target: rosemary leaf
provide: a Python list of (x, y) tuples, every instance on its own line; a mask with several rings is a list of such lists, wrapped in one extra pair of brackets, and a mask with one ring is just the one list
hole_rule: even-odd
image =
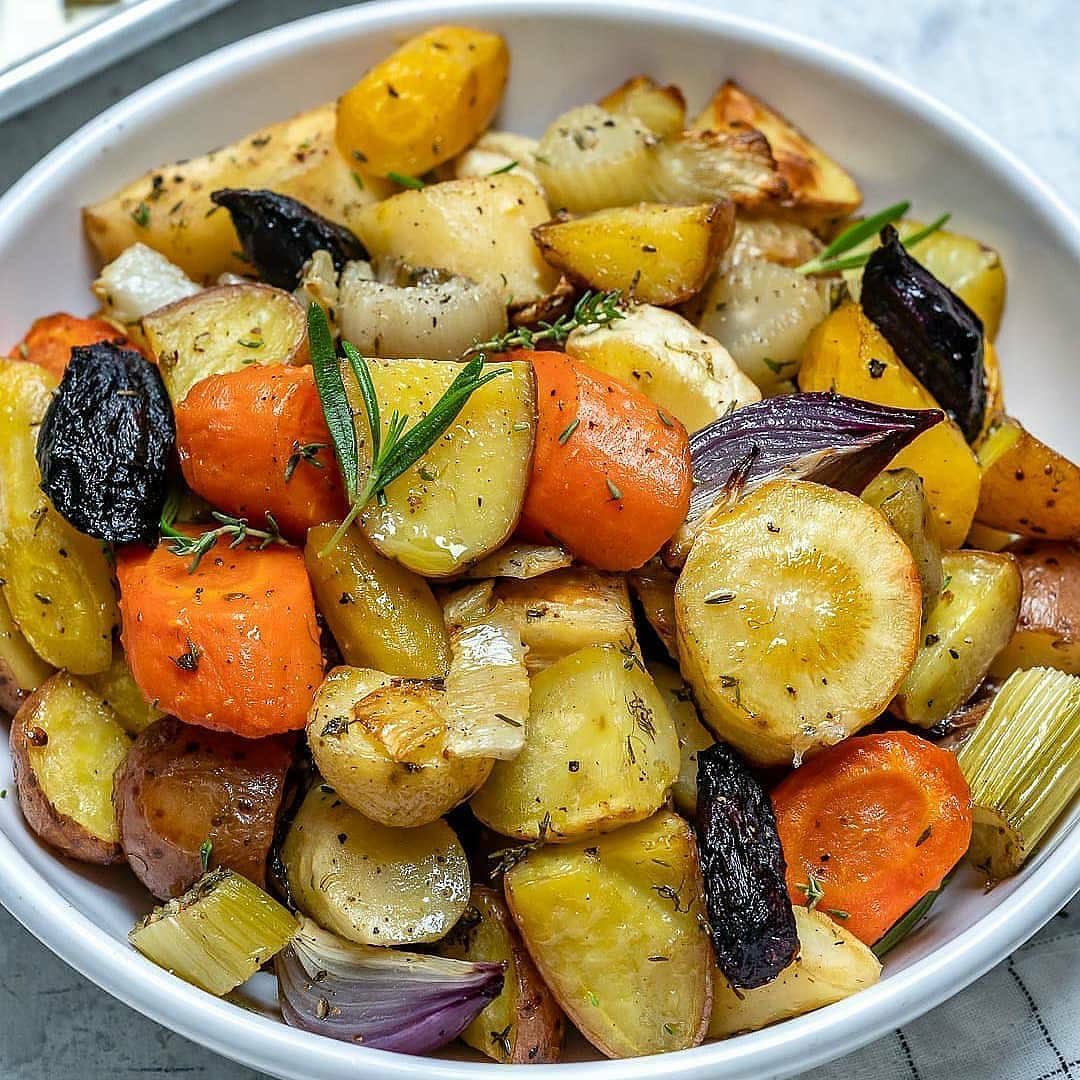
[(797, 267), (798, 271), (807, 274), (826, 273), (845, 268), (837, 265), (838, 257), (846, 253), (877, 234), (886, 225), (894, 222), (902, 217), (910, 207), (910, 202), (905, 200), (888, 207), (876, 214), (854, 224), (840, 234), (817, 256)]
[(387, 179), (402, 187), (414, 190), (421, 190), (426, 186), (424, 181), (418, 178), (397, 172), (391, 171), (387, 173)]
[(341, 468), (348, 500), (354, 503), (358, 494), (359, 459), (352, 411), (346, 393), (336, 352), (326, 315), (317, 303), (311, 302), (308, 311), (309, 348), (313, 372), (323, 410)]

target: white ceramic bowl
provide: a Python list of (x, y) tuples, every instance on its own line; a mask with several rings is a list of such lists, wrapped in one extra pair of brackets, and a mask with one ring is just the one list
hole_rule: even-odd
[[(1011, 292), (1000, 345), (1011, 412), (1075, 459), (1080, 455), (1074, 408), (1080, 389), (1075, 359), (1080, 323), (1074, 287), (1080, 267), (1080, 222), (1030, 171), (967, 123), (917, 91), (858, 60), (770, 27), (663, 0), (631, 5), (620, 0), (408, 0), (335, 11), (253, 37), (190, 64), (120, 103), (67, 140), (0, 200), (0, 343), (16, 341), (32, 318), (53, 310), (89, 311), (93, 265), (79, 226), (79, 208), (154, 165), (228, 142), (251, 129), (336, 96), (404, 36), (435, 22), (464, 21), (500, 30), (513, 48), (513, 74), (501, 118), (505, 126), (539, 134), (552, 117), (642, 71), (681, 85), (695, 106), (726, 76), (736, 77), (787, 112), (856, 174), (872, 208), (907, 196), (924, 219), (950, 208), (956, 225), (1002, 250)], [(28, 832), (13, 797), (0, 802), (0, 900), (42, 942), (104, 989), (167, 1027), (238, 1061), (286, 1080), (476, 1079), (477, 1060), (420, 1059), (347, 1045), (287, 1028), (273, 1018), (273, 982), (259, 975), (243, 990), (245, 1009), (198, 991), (142, 959), (126, 944), (126, 932), (150, 900), (121, 869), (99, 870), (58, 859)], [(1020, 876), (986, 894), (974, 876), (958, 876), (925, 925), (890, 957), (882, 983), (839, 1004), (766, 1030), (676, 1054), (621, 1062), (590, 1061), (587, 1049), (572, 1046), (569, 1064), (529, 1067), (529, 1076), (558, 1075), (561, 1080), (659, 1077), (733, 1078), (789, 1075), (850, 1051), (934, 1006), (1002, 959), (1055, 913), (1080, 886), (1080, 806), (1073, 805)], [(5, 747), (0, 762), (0, 787), (12, 788)]]

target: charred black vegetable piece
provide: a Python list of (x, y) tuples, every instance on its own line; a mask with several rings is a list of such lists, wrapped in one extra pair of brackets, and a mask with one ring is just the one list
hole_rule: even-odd
[(945, 419), (939, 410), (903, 410), (844, 397), (830, 391), (772, 397), (739, 409), (696, 432), (690, 440), (695, 485), (692, 492), (689, 518), (692, 522), (719, 500), (780, 476), (808, 479), (859, 495), (890, 461), (922, 432)]
[(734, 750), (721, 742), (698, 753), (698, 797), (696, 827), (704, 884), (704, 893), (717, 964), (729, 983), (736, 988), (754, 988), (770, 982), (794, 959), (799, 945), (794, 916), (785, 881), (786, 867), (770, 798)]
[(287, 290), (296, 288), (305, 263), (316, 250), (328, 250), (339, 272), (346, 262), (366, 258), (367, 254), (363, 246), (350, 230), (325, 218), (297, 200), (267, 190), (223, 189), (211, 193), (211, 201), (229, 211), (245, 256), (265, 283)]
[(895, 228), (888, 226), (881, 231), (882, 244), (868, 259), (862, 279), (860, 302), (864, 313), (878, 328), (900, 358), (962, 429), (968, 441), (972, 443), (981, 431), (986, 404), (986, 377), (984, 365), (984, 335), (982, 321), (967, 305), (905, 251)]
[(42, 478), (41, 486), (60, 513), (80, 532), (114, 544), (156, 540), (175, 441), (175, 425), (171, 405), (157, 367), (136, 352), (108, 342), (73, 348), (71, 358), (57, 392), (47, 410), (38, 435), (36, 455)]

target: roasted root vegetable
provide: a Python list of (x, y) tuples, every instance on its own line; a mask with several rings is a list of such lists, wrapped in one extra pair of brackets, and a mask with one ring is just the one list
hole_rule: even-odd
[(525, 177), (509, 174), (450, 181), (399, 193), (367, 208), (354, 226), (358, 236), (374, 258), (395, 257), (414, 267), (438, 267), (494, 289), (505, 303), (521, 304), (541, 299), (555, 288), (559, 274), (543, 259), (533, 240), (531, 230), (550, 219), (549, 207), (539, 189)]
[(701, 925), (704, 918), (701, 877), (691, 826), (674, 814), (663, 810), (650, 819), (603, 836), (586, 838), (569, 845), (547, 845), (531, 852), (508, 871), (504, 879), (507, 902), (528, 949), (547, 985), (578, 1030), (606, 1056), (622, 1058), (697, 1046), (704, 1036), (711, 1007), (713, 981), (709, 943)]
[(440, 819), (413, 829), (395, 829), (376, 823), (345, 804), (327, 784), (316, 784), (307, 794), (290, 827), (281, 851), (289, 891), (300, 909), (325, 928), (355, 943), (387, 946), (436, 941), (443, 938), (466, 910), (470, 886), (466, 855), (450, 826)]
[(581, 217), (557, 219), (533, 229), (534, 237), (545, 259), (578, 285), (603, 291), (616, 290), (627, 292), (642, 303), (669, 306), (685, 301), (699, 291), (733, 237), (734, 205), (730, 202), (692, 206), (675, 206), (646, 203), (600, 210)]
[(845, 929), (866, 944), (873, 944), (923, 895), (936, 889), (963, 855), (972, 836), (971, 792), (954, 755), (915, 735), (899, 731), (856, 737), (821, 752), (783, 780), (772, 793), (781, 843), (787, 863), (788, 888), (793, 903), (815, 906), (841, 920)]
[(228, 213), (217, 209), (211, 199), (212, 192), (225, 188), (267, 189), (294, 198), (333, 221), (352, 227), (360, 207), (385, 195), (393, 186), (374, 178), (365, 178), (362, 187), (355, 182), (356, 162), (346, 159), (335, 147), (336, 110), (331, 102), (250, 134), (228, 146), (191, 159), (155, 169), (83, 211), (85, 231), (102, 262), (109, 262), (138, 241), (161, 253), (197, 281), (228, 272), (243, 274), (251, 271)]
[(365, 1047), (414, 1054), (434, 1051), (452, 1040), (501, 993), (505, 980), (499, 964), (463, 961), (352, 943), (322, 929), (312, 920), (304, 919), (288, 947), (279, 954), (275, 962), (283, 1020), (291, 1026)]
[(678, 314), (645, 304), (633, 307), (624, 317), (601, 328), (582, 328), (572, 332), (565, 343), (566, 353), (573, 359), (636, 388), (653, 402), (668, 418), (680, 421), (691, 433), (742, 406), (760, 399), (760, 392), (723, 346)]
[(468, 579), (483, 580), (495, 578), (507, 578), (519, 580), (527, 580), (569, 567), (573, 564), (572, 556), (561, 546), (550, 544), (535, 544), (512, 540), (496, 551), (468, 568), (462, 576)]
[(811, 230), (802, 225), (780, 218), (754, 216), (736, 220), (732, 245), (724, 259), (725, 266), (737, 266), (749, 260), (761, 260), (795, 268), (812, 259), (822, 251), (824, 244)]
[(457, 924), (436, 947), (440, 955), (469, 962), (504, 965), (503, 991), (460, 1033), (464, 1041), (497, 1062), (509, 1064), (539, 1064), (557, 1062), (561, 1052), (565, 1026), (563, 1014), (528, 953), (501, 895), (487, 886), (473, 886), (467, 910)]
[(36, 319), (24, 338), (12, 351), (13, 357), (33, 363), (45, 369), (57, 380), (62, 377), (71, 357), (72, 349), (104, 342), (116, 342), (127, 345), (125, 336), (115, 325), (100, 318), (82, 318), (63, 313), (58, 313)]
[(305, 560), (317, 604), (347, 665), (374, 669), (394, 677), (426, 679), (444, 676), (449, 666), (450, 649), (441, 609), (425, 579), (375, 551), (358, 526), (352, 525), (333, 548), (322, 555), (336, 531), (336, 524), (310, 528), (305, 549)]
[(0, 592), (0, 711), (9, 715), (14, 715), (27, 696), (45, 681), (53, 671), (52, 667), (39, 657), (14, 622), (6, 601)]
[(612, 646), (589, 646), (561, 660), (534, 676), (524, 747), (513, 760), (497, 762), (486, 783), (469, 803), (476, 817), (501, 834), (525, 840), (560, 841), (611, 830), (647, 817), (658, 809), (679, 772), (679, 749), (676, 729), (660, 693), (636, 657)]
[[(535, 430), (535, 385), (527, 362), (519, 360), (485, 366), (483, 375), (504, 368), (501, 377), (492, 378), (473, 392), (446, 432), (420, 460), (386, 488), (384, 502), (371, 501), (358, 518), (367, 537), (380, 553), (427, 577), (450, 576), (500, 547), (512, 532), (522, 511)], [(395, 415), (417, 417), (427, 414), (462, 370), (460, 365), (430, 360), (369, 361), (370, 375), (379, 404), (384, 440)], [(355, 418), (357, 442), (370, 461), (371, 445), (362, 395), (354, 373), (349, 369), (345, 383)]]
[(795, 958), (799, 942), (785, 879), (786, 866), (773, 810), (765, 790), (730, 745), (716, 743), (698, 753), (696, 827), (706, 908), (717, 966), (730, 986), (750, 990), (772, 981)]
[(109, 318), (125, 324), (133, 324), (157, 309), (190, 296), (200, 291), (200, 287), (161, 253), (137, 241), (122, 252), (102, 269), (92, 288)]
[(279, 546), (262, 549), (257, 541), (229, 543), (219, 534), (193, 568), (189, 556), (175, 553), (168, 539), (152, 550), (128, 546), (117, 553), (117, 573), (120, 586), (124, 646), (135, 680), (145, 696), (185, 722), (255, 738), (301, 728), (322, 675), (322, 658), (311, 589), (300, 551)]
[(254, 365), (222, 374), (211, 374), (194, 384), (176, 408), (177, 449), (183, 477), (190, 488), (222, 512), (260, 522), (268, 512), (286, 537), (303, 542), (309, 529), (325, 522), (340, 521), (347, 509), (341, 480), (311, 366)]
[(159, 708), (145, 697), (135, 682), (122, 647), (117, 641), (114, 645), (112, 660), (108, 668), (100, 672), (83, 677), (86, 684), (114, 711), (119, 722), (130, 735), (136, 736), (165, 715)]
[[(804, 351), (798, 382), (802, 391), (826, 391), (832, 389), (843, 395), (879, 404), (908, 409), (933, 409), (939, 407), (928, 391), (903, 364), (883, 336), (856, 304), (844, 303), (812, 332)], [(939, 541), (946, 548), (960, 547), (969, 530), (980, 498), (979, 466), (959, 427), (950, 420), (925, 432), (891, 461), (889, 468), (910, 468), (922, 478), (926, 496), (933, 512)]]
[(780, 480), (765, 485), (708, 521), (694, 542), (675, 590), (680, 664), (708, 727), (759, 765), (787, 765), (805, 753), (838, 742), (874, 719), (889, 701), (912, 665), (918, 645), (923, 602), (917, 568), (906, 546), (880, 513), (852, 495), (809, 482)]
[(987, 433), (978, 446), (978, 461), (983, 475), (975, 517), (980, 524), (1026, 536), (1050, 540), (1080, 540), (1080, 466), (1043, 443), (1011, 418), (1004, 418)]
[(103, 671), (111, 661), (113, 631), (118, 619), (112, 572), (101, 543), (81, 534), (59, 515), (40, 488), (41, 477), (36, 460), (36, 432), (58, 382), (42, 367), (14, 362), (0, 362), (0, 559), (4, 596), (14, 623), (36, 653), (49, 664), (82, 675)]
[(462, 26), (438, 26), (416, 35), (367, 72), (338, 102), (336, 141), (341, 154), (366, 176), (417, 178), (461, 152), (487, 128), (501, 99), (509, 71), (509, 51), (500, 35)]
[(128, 935), (131, 945), (153, 962), (203, 990), (221, 997), (248, 979), (290, 941), (297, 928), (297, 920), (284, 907), (243, 876), (226, 869), (217, 869), (201, 878), (189, 891), (157, 908), (139, 922)]
[(686, 126), (686, 102), (680, 89), (673, 85), (661, 86), (649, 76), (639, 75), (629, 79), (599, 101), (600, 107), (610, 113), (629, 118), (655, 135), (662, 138), (682, 132)]
[(1019, 566), (1022, 579), (1022, 595), (1016, 627), (1006, 647), (996, 657), (990, 672), (995, 678), (1003, 679), (1016, 670), (1037, 667), (1053, 667), (1074, 675), (1080, 675), (1080, 544), (1043, 541), (1023, 541), (1008, 549)]
[(281, 739), (251, 740), (184, 724), (170, 716), (145, 729), (134, 741), (115, 777), (114, 799), (121, 846), (135, 876), (160, 900), (178, 896), (194, 884), (209, 865), (226, 867), (265, 888), (268, 858), (285, 790), (286, 776), (292, 760), (291, 742)]
[(632, 593), (637, 600), (645, 619), (672, 659), (677, 659), (677, 642), (675, 620), (675, 595), (676, 573), (668, 568), (660, 558), (655, 558), (630, 574), (628, 578)]
[(881, 963), (866, 945), (845, 929), (843, 922), (802, 906), (795, 906), (794, 914), (798, 938), (798, 956), (768, 984), (754, 989), (734, 989), (721, 978), (716, 979), (708, 1034), (710, 1038), (724, 1038), (746, 1031), (752, 1031), (791, 1017), (801, 1015), (843, 999), (876, 983), (880, 977)]
[(121, 861), (120, 834), (113, 806), (114, 773), (128, 752), (130, 740), (113, 711), (79, 679), (62, 672), (46, 680), (26, 699), (10, 724), (10, 749), (13, 773), (20, 806), (29, 827), (46, 843), (68, 857), (90, 863), (109, 864)]
[(534, 353), (538, 413), (536, 447), (519, 531), (534, 542), (554, 538), (582, 560), (604, 570), (626, 570), (642, 565), (660, 548), (686, 516), (691, 488), (690, 455), (686, 431), (681, 422), (661, 414), (646, 395), (563, 355), (552, 352)]
[(957, 761), (970, 787), (975, 821), (968, 860), (996, 880), (1017, 873), (1053, 823), (1080, 788), (1080, 677), (1042, 667), (1013, 673), (999, 691), (971, 737), (962, 745)]
[(462, 154), (452, 162), (440, 169), (439, 175), (446, 178), (461, 179), (472, 177), (486, 177), (504, 172), (523, 177), (539, 187), (539, 181), (535, 174), (535, 154), (538, 143), (534, 138), (507, 131), (488, 129)]
[(928, 612), (921, 647), (890, 708), (896, 715), (914, 725), (929, 728), (943, 720), (969, 698), (1013, 633), (1020, 607), (1022, 586), (1020, 571), (1011, 555), (971, 551), (947, 552), (942, 561), (944, 581), (941, 593)]
[(81, 533), (112, 543), (151, 542), (156, 538), (175, 446), (175, 427), (171, 405), (158, 369), (139, 353), (108, 342), (73, 348), (70, 362), (38, 430), (36, 455), (41, 475), (41, 487), (59, 513)]
[(671, 793), (675, 808), (685, 816), (692, 818), (696, 812), (698, 783), (698, 754), (715, 742), (714, 738), (702, 724), (688, 687), (676, 670), (662, 662), (649, 662), (647, 669), (663, 699), (675, 725), (680, 753), (679, 775), (672, 786)]

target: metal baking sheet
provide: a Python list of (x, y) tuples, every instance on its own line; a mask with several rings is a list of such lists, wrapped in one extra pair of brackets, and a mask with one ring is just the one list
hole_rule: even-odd
[[(82, 4), (71, 30), (35, 52), (17, 58), (0, 68), (0, 121), (25, 110), (33, 105), (193, 22), (231, 4), (235, 0), (121, 0), (113, 4), (101, 4), (101, 12), (94, 12), (94, 4)], [(54, 0), (0, 0), (0, 10), (5, 26), (14, 27), (41, 17), (43, 4), (51, 4)]]

